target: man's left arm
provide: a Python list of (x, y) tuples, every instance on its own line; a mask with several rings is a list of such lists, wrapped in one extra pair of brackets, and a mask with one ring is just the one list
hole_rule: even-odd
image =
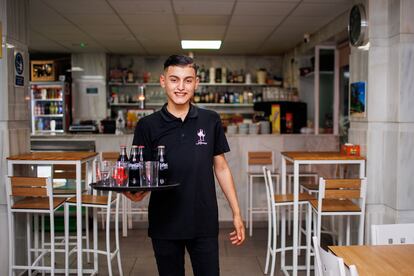
[(245, 238), (245, 231), (242, 219), (239, 205), (236, 191), (232, 175), (230, 169), (223, 153), (218, 155), (214, 156), (214, 171), (221, 188), (227, 199), (232, 210), (233, 214), (233, 222), (235, 229), (230, 235), (230, 239), (233, 245), (241, 245)]

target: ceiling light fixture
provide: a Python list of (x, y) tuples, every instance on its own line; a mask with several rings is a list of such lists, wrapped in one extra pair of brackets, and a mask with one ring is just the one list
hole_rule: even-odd
[(181, 40), (181, 45), (182, 49), (220, 49), (222, 41), (220, 40)]

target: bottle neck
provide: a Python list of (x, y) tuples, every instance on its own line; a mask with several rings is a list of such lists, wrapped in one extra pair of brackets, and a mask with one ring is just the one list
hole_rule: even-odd
[(164, 155), (164, 149), (158, 149), (158, 161), (161, 162), (165, 162), (164, 157), (165, 153)]
[(127, 153), (126, 152), (126, 148), (122, 147), (120, 151), (120, 155), (118, 160), (121, 161), (128, 161)]

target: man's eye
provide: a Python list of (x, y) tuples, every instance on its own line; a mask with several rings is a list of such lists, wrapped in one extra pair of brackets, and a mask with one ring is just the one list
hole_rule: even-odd
[(191, 84), (193, 82), (192, 79), (187, 79), (186, 82), (187, 84)]
[(170, 79), (171, 82), (176, 82), (178, 80), (174, 79)]

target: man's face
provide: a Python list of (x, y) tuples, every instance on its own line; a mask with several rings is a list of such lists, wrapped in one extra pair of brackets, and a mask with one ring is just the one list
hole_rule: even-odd
[(171, 103), (177, 105), (184, 105), (188, 104), (193, 96), (195, 91), (198, 87), (199, 81), (196, 75), (194, 68), (190, 66), (169, 66), (160, 77), (160, 84), (165, 90), (167, 94), (169, 104)]

